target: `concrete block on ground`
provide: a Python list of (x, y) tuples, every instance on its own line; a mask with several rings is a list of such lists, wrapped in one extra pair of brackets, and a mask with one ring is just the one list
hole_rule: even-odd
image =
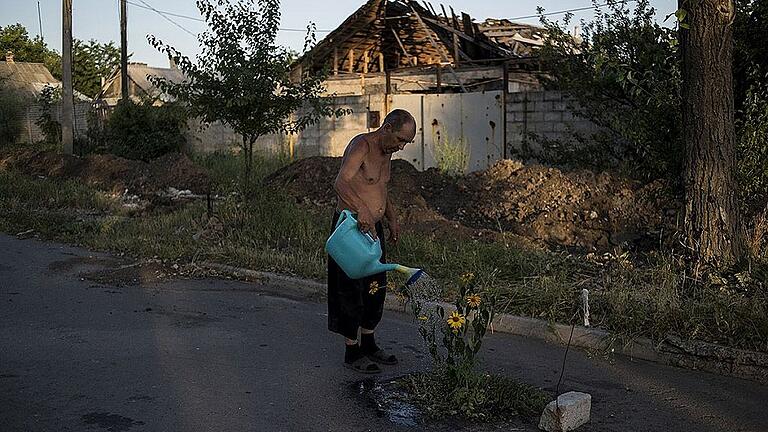
[(588, 422), (590, 418), (591, 400), (591, 395), (587, 393), (577, 392), (571, 391), (558, 396), (556, 401), (550, 402), (545, 408), (540, 420), (539, 429), (549, 432), (564, 432), (571, 431)]
[(513, 102), (507, 104), (507, 111), (510, 112), (521, 112), (525, 111), (525, 104), (522, 102)]

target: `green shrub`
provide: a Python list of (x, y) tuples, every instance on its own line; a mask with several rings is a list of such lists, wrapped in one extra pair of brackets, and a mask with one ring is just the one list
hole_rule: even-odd
[[(596, 18), (590, 22), (583, 23), (582, 38), (574, 38), (570, 33), (572, 15), (567, 15), (563, 22), (552, 21), (541, 15), (548, 37), (539, 54), (546, 74), (541, 77), (546, 87), (566, 92), (577, 102), (570, 107), (579, 116), (590, 120), (602, 129), (601, 133), (589, 136), (574, 134), (573, 141), (563, 143), (558, 147), (547, 141), (540, 143), (545, 151), (541, 154), (527, 155), (558, 164), (563, 161), (601, 168), (627, 168), (638, 177), (653, 178), (666, 177), (675, 178), (681, 173), (683, 149), (680, 133), (680, 67), (675, 30), (660, 25), (656, 18), (656, 12), (648, 0), (638, 0), (633, 9), (624, 2), (609, 1), (605, 9), (596, 9)], [(593, 155), (601, 155), (599, 159), (589, 159)]]
[(186, 142), (183, 132), (186, 127), (186, 116), (182, 107), (174, 104), (168, 104), (160, 106), (154, 106), (147, 104), (124, 101), (119, 103), (106, 122), (103, 133), (103, 139), (107, 151), (115, 155), (131, 159), (149, 160), (168, 153), (180, 151)]
[[(756, 78), (752, 79), (752, 84), (746, 93), (742, 111), (737, 120), (737, 171), (742, 199), (747, 216), (751, 216), (763, 211), (768, 204), (768, 82), (767, 84), (768, 75), (762, 80)], [(759, 76), (756, 72), (752, 75)]]
[(61, 88), (56, 88), (49, 86), (45, 86), (41, 91), (37, 99), (37, 102), (40, 110), (38, 118), (34, 122), (43, 134), (43, 139), (36, 144), (46, 149), (56, 149), (60, 147), (62, 136), (61, 123), (54, 118), (55, 105), (61, 101)]
[(22, 129), (22, 120), (27, 104), (24, 98), (12, 89), (4, 86), (0, 83), (0, 147), (8, 146), (17, 142), (20, 137)]

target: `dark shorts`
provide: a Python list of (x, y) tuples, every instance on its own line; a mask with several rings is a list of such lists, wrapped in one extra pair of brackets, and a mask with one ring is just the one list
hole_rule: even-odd
[[(349, 339), (356, 340), (359, 326), (368, 329), (375, 329), (382, 317), (386, 292), (387, 276), (385, 272), (359, 279), (350, 279), (332, 258), (328, 257), (328, 322), (329, 330), (342, 335)], [(379, 221), (375, 227), (378, 236), (381, 240), (382, 254), (381, 263), (386, 262), (386, 252), (383, 226)], [(340, 212), (336, 211), (332, 219), (331, 233), (335, 228)], [(375, 280), (380, 288), (373, 294), (370, 293), (370, 286)]]

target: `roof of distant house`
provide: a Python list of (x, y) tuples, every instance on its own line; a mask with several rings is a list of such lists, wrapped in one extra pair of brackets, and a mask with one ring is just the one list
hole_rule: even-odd
[[(186, 80), (184, 75), (178, 68), (162, 68), (149, 66), (145, 63), (132, 62), (128, 64), (128, 75), (129, 81), (133, 83), (129, 88), (131, 99), (138, 102), (143, 98), (148, 98), (153, 101), (168, 102), (174, 99), (170, 96), (163, 92), (158, 88), (149, 80), (149, 76), (153, 76), (165, 78), (169, 81), (177, 83)], [(101, 90), (95, 99), (104, 100), (111, 105), (117, 102), (120, 98), (120, 76), (121, 70), (118, 66), (106, 80)]]
[[(22, 62), (12, 61), (0, 61), (0, 81), (5, 81), (7, 86), (20, 92), (23, 97), (37, 98), (45, 87), (61, 88), (62, 83), (53, 76), (43, 63)], [(84, 102), (91, 101), (89, 97), (74, 90), (75, 100)]]

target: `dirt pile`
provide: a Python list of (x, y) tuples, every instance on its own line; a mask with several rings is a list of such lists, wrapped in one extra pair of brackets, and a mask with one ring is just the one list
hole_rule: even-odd
[(640, 246), (645, 242), (658, 240), (660, 230), (671, 223), (679, 208), (679, 203), (672, 198), (671, 192), (661, 180), (645, 184), (606, 173), (596, 173), (584, 170), (565, 172), (558, 169), (537, 165), (526, 166), (517, 161), (505, 160), (497, 163), (486, 171), (472, 174), (459, 180), (457, 185), (462, 195), (460, 201), (444, 203), (444, 194), (437, 193), (428, 199), (434, 203), (443, 203), (444, 215), (470, 226), (494, 227), (562, 246), (602, 249), (625, 244)]
[(186, 155), (175, 153), (169, 154), (148, 163), (134, 160), (130, 160), (107, 154), (81, 157), (45, 151), (26, 150), (7, 155), (0, 160), (0, 168), (4, 167), (17, 170), (28, 175), (72, 179), (79, 179), (91, 186), (121, 194), (127, 189), (131, 194), (150, 195), (171, 187), (183, 190), (187, 189), (199, 194), (207, 193), (210, 189), (210, 181), (206, 172), (191, 161)]
[[(419, 230), (444, 231), (449, 234), (472, 231), (473, 237), (493, 237), (490, 233), (509, 232), (531, 240), (562, 246), (599, 250), (605, 250), (618, 245), (646, 248), (657, 245), (660, 231), (673, 223), (680, 206), (662, 181), (644, 184), (607, 173), (584, 171), (564, 172), (558, 169), (539, 165), (526, 165), (514, 160), (500, 161), (487, 170), (454, 179), (440, 174), (435, 168), (420, 173), (406, 161), (394, 160), (390, 192), (406, 224)], [(340, 166), (340, 158), (314, 157), (301, 160), (275, 173), (266, 180), (269, 184), (281, 187), (300, 202), (329, 207), (336, 203), (332, 184)]]

